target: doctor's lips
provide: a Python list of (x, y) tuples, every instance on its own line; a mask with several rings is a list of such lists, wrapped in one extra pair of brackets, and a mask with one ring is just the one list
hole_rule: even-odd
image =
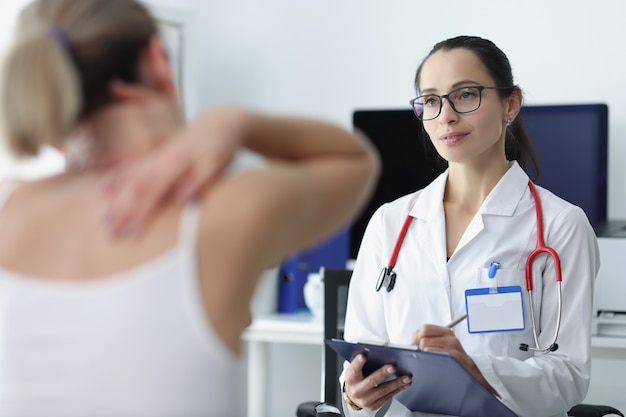
[(449, 145), (457, 143), (464, 139), (468, 134), (467, 133), (459, 132), (451, 132), (440, 136), (439, 140), (445, 144)]

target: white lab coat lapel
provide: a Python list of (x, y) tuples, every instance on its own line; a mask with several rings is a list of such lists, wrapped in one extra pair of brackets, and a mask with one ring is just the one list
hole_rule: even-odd
[[(428, 187), (421, 191), (417, 200), (410, 213), (418, 222), (418, 236), (425, 236), (420, 241), (422, 248), (432, 261), (441, 277), (447, 277), (446, 258), (445, 216), (443, 208), (443, 196), (447, 179), (447, 170), (432, 182)], [(517, 161), (513, 161), (509, 169), (489, 194), (468, 226), (461, 238), (455, 252), (459, 252), (477, 236), (484, 228), (483, 215), (504, 215), (511, 216), (515, 210), (527, 186), (528, 176), (519, 165)]]
[(445, 217), (443, 209), (443, 195), (447, 178), (447, 171), (438, 177), (428, 186), (421, 191), (415, 203), (410, 212), (410, 216), (414, 217), (415, 229), (415, 234), (418, 238), (418, 243), (421, 249), (432, 263), (439, 277), (447, 290), (449, 290), (449, 280), (448, 271), (446, 265), (447, 260), (445, 232)]
[(483, 216), (494, 215), (499, 215), (512, 216), (527, 186), (528, 180), (528, 176), (515, 160), (511, 165), (509, 169), (484, 200), (481, 206), (463, 234), (455, 251), (455, 253), (460, 251), (474, 239), (484, 228)]
[(482, 215), (482, 210), (484, 207), (485, 203), (484, 201), (481, 207), (472, 219), (460, 239), (455, 249), (455, 253), (461, 250), (466, 245), (483, 230), (484, 226)]

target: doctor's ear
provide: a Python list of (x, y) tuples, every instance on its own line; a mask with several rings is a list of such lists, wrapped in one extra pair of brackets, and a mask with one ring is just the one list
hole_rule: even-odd
[(520, 112), (523, 100), (522, 91), (516, 86), (510, 96), (506, 100), (506, 104), (505, 113), (507, 122), (509, 120), (513, 121), (517, 116)]
[(139, 70), (141, 82), (154, 89), (173, 98), (177, 95), (173, 72), (164, 46), (160, 38), (156, 35), (151, 37), (144, 47), (141, 53), (139, 63)]

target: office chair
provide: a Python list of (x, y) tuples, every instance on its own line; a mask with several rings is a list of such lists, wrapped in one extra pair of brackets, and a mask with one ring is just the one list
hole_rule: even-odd
[[(324, 339), (336, 338), (343, 339), (344, 326), (348, 291), (352, 270), (323, 268), (321, 273), (324, 284)], [(297, 407), (296, 417), (332, 417), (343, 416), (341, 409), (341, 390), (339, 384), (339, 376), (343, 368), (343, 360), (330, 346), (324, 345), (324, 402), (314, 401), (302, 403)], [(582, 403), (572, 407), (566, 414), (571, 417), (601, 417), (609, 415), (625, 416), (620, 411), (610, 406), (586, 404)], [(384, 414), (384, 409), (378, 414)]]
[(620, 411), (612, 407), (608, 406), (599, 405), (583, 404), (578, 404), (568, 411), (568, 416), (575, 417), (600, 417), (610, 415), (625, 416)]
[[(321, 273), (324, 284), (324, 339), (336, 338), (343, 339), (343, 333), (348, 289), (352, 271), (345, 269), (337, 269), (323, 268)], [(296, 415), (300, 417), (344, 416), (341, 410), (341, 393), (338, 379), (343, 366), (343, 360), (330, 346), (324, 345), (324, 402), (314, 401), (302, 403), (298, 407)], [(323, 410), (331, 410), (324, 405), (338, 409), (335, 413)], [(316, 407), (319, 411), (315, 411)]]

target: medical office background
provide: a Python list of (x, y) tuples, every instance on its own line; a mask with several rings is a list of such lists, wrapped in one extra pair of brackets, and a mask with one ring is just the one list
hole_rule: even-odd
[[(517, 83), (524, 89), (526, 104), (606, 103), (609, 108), (609, 148), (608, 219), (626, 219), (626, 77), (626, 24), (626, 4), (621, 0), (601, 0), (581, 3), (568, 0), (493, 1), (429, 0), (235, 0), (231, 1), (183, 0), (148, 0), (158, 15), (170, 17), (180, 28), (179, 49), (181, 89), (187, 113), (190, 118), (210, 105), (226, 102), (264, 111), (322, 117), (350, 129), (354, 109), (406, 109), (414, 96), (413, 83), (415, 69), (435, 42), (459, 34), (473, 34), (491, 39), (508, 54)], [(292, 416), (298, 402), (319, 398), (321, 347), (312, 346), (276, 345), (271, 348), (268, 416)], [(618, 406), (625, 411), (626, 373), (626, 350), (594, 350), (594, 371), (589, 400)], [(38, 176), (60, 168), (59, 155), (47, 152), (34, 163), (16, 164), (3, 149), (0, 153), (0, 175)], [(28, 0), (0, 0), (0, 54), (5, 52), (16, 13)], [(245, 391), (233, 396), (245, 410)], [(271, 297), (271, 290), (258, 297)], [(554, 163), (559, 164), (559, 155), (554, 155)]]

